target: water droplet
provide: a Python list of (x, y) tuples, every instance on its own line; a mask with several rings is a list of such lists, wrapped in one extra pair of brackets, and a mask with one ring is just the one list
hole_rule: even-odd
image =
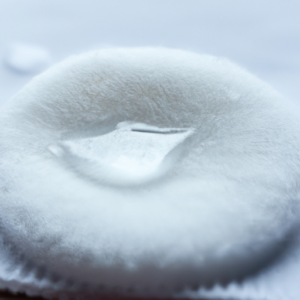
[(50, 55), (48, 51), (42, 47), (34, 45), (22, 44), (17, 43), (10, 46), (7, 50), (4, 60), (6, 64), (10, 69), (20, 73), (27, 74), (29, 73), (34, 74), (38, 73), (46, 69), (50, 64), (51, 60)]
[(193, 133), (193, 129), (171, 128), (160, 128), (139, 123), (122, 122), (118, 124), (115, 130), (101, 136), (60, 141), (57, 144), (48, 146), (49, 151), (72, 171), (88, 179), (108, 184), (123, 185), (132, 185), (139, 184), (150, 181), (162, 175), (167, 169), (161, 166), (163, 161), (170, 151), (174, 149)]

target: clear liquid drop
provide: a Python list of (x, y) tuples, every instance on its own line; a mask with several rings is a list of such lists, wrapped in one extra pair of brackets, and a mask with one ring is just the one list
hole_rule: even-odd
[(139, 123), (122, 122), (117, 125), (116, 129), (106, 134), (100, 136), (68, 140), (61, 141), (48, 147), (49, 151), (57, 158), (63, 161), (65, 165), (81, 176), (104, 183), (119, 185), (134, 185), (144, 183), (152, 180), (163, 174), (166, 170), (162, 166), (163, 161), (170, 151), (175, 148), (194, 132), (194, 129), (171, 128), (160, 128)]

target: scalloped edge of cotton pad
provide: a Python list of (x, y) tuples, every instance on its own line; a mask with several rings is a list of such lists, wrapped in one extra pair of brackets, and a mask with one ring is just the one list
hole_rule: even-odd
[[(274, 269), (276, 270), (277, 265), (282, 266), (289, 257), (290, 253), (294, 253), (296, 248), (295, 245), (300, 243), (300, 237), (299, 230), (293, 234), (297, 235), (296, 243), (292, 243), (288, 247), (284, 252), (280, 254), (275, 265), (270, 265), (259, 270), (256, 275), (253, 274), (237, 281), (235, 280), (221, 284), (217, 282), (209, 286), (200, 284), (193, 286), (185, 286), (178, 289), (169, 289), (167, 290), (162, 287), (158, 289), (132, 288), (120, 290), (116, 287), (89, 286), (88, 283), (77, 283), (62, 279), (39, 268), (26, 262), (18, 262), (12, 263), (16, 260), (10, 256), (8, 247), (4, 247), (4, 242), (0, 239), (0, 252), (2, 256), (0, 260), (0, 290), (6, 290), (13, 294), (23, 293), (30, 297), (42, 297), (48, 299), (75, 300), (90, 299), (90, 300), (102, 298), (113, 300), (120, 298), (124, 300), (137, 299), (231, 299), (243, 299), (248, 300), (250, 295), (255, 300), (273, 299), (268, 296), (267, 288), (262, 288), (259, 279), (265, 280)], [(7, 264), (7, 266), (3, 268), (3, 264)], [(285, 298), (287, 299), (296, 300), (293, 298)], [(6, 280), (3, 280), (3, 274)], [(300, 251), (298, 256), (300, 257)]]

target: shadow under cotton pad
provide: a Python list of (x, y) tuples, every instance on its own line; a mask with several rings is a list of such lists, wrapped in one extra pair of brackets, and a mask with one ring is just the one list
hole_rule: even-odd
[(136, 48), (132, 49), (106, 49), (71, 57), (35, 78), (10, 100), (0, 112), (0, 287), (32, 294), (53, 297), (58, 294), (86, 293), (102, 295), (170, 297), (183, 290), (211, 286), (216, 283), (224, 284), (251, 276), (275, 261), (293, 241), (299, 215), (300, 139), (300, 120), (291, 104), (267, 85), (237, 66), (224, 59), (177, 50), (158, 48)]

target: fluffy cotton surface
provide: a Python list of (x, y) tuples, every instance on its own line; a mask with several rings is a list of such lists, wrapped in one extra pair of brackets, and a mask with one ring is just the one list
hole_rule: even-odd
[(0, 113), (0, 225), (2, 257), (9, 262), (3, 269), (2, 282), (8, 287), (42, 294), (49, 290), (152, 296), (174, 295), (176, 291), (238, 280), (253, 274), (273, 261), (291, 244), (296, 230), (299, 211), (300, 137), (298, 116), (288, 102), (267, 85), (237, 66), (223, 59), (178, 50), (143, 48), (139, 49), (107, 49), (72, 57), (36, 77), (16, 95)]

